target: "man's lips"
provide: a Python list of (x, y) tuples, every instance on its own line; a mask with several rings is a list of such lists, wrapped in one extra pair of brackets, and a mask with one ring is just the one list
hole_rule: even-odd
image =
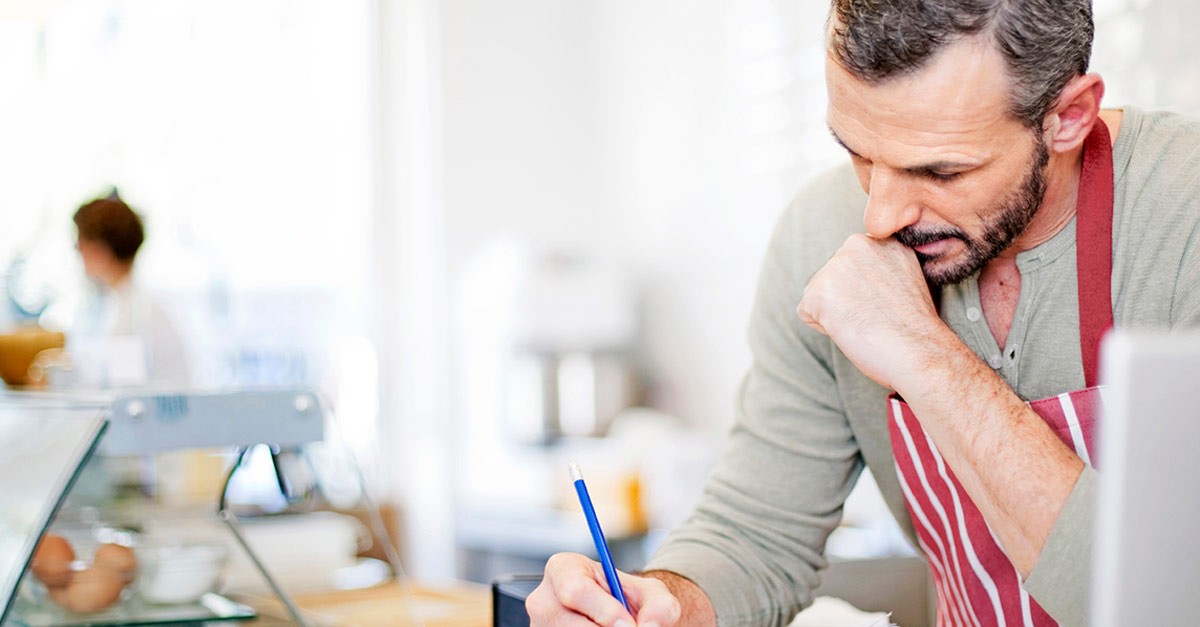
[(917, 246), (913, 248), (916, 252), (928, 257), (936, 257), (946, 252), (949, 246), (951, 246), (954, 238), (945, 238)]

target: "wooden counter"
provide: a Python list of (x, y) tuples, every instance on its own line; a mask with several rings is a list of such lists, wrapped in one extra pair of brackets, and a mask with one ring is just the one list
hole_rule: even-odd
[[(315, 625), (344, 627), (485, 627), (491, 624), (491, 593), (487, 586), (464, 583), (451, 588), (436, 588), (413, 584), (400, 584), (393, 582), (375, 587), (357, 590), (295, 595), (295, 600), (302, 609), (306, 618)], [(293, 625), (292, 620), (279, 600), (273, 597), (241, 597), (237, 599), (256, 608), (260, 613), (260, 619), (244, 624), (248, 627), (284, 625)]]

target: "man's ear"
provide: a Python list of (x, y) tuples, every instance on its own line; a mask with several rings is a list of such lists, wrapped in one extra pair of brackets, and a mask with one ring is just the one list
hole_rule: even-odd
[(1081, 76), (1077, 76), (1067, 83), (1045, 121), (1046, 138), (1051, 151), (1062, 153), (1071, 151), (1083, 144), (1100, 115), (1100, 105), (1104, 92), (1104, 81), (1098, 74), (1090, 73)]

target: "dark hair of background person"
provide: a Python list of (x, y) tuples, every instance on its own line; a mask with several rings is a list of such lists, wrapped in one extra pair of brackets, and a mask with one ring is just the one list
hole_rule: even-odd
[(73, 219), (78, 231), (80, 238), (103, 243), (111, 250), (115, 258), (124, 262), (132, 262), (144, 240), (144, 231), (141, 219), (124, 201), (114, 195), (94, 200), (82, 205), (75, 213)]
[(856, 77), (873, 84), (918, 71), (946, 46), (968, 36), (981, 35), (988, 37), (1005, 58), (1012, 87), (1010, 108), (1015, 116), (1033, 131), (1041, 133), (1044, 119), (1068, 81), (1087, 72), (1091, 53), (1094, 30), (1091, 0), (833, 0), (830, 15), (829, 47), (839, 64)]

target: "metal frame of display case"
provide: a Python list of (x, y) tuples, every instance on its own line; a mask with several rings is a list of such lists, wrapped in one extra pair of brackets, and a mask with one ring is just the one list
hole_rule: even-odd
[[(146, 454), (192, 448), (243, 447), (266, 444), (276, 448), (292, 447), (324, 441), (326, 411), (319, 395), (305, 387), (260, 390), (243, 390), (220, 393), (196, 393), (129, 395), (119, 397), (113, 402), (108, 432), (101, 442), (101, 450), (108, 454)], [(216, 513), (296, 623), (304, 627), (310, 625), (294, 601), (251, 547), (233, 511), (222, 506)]]

